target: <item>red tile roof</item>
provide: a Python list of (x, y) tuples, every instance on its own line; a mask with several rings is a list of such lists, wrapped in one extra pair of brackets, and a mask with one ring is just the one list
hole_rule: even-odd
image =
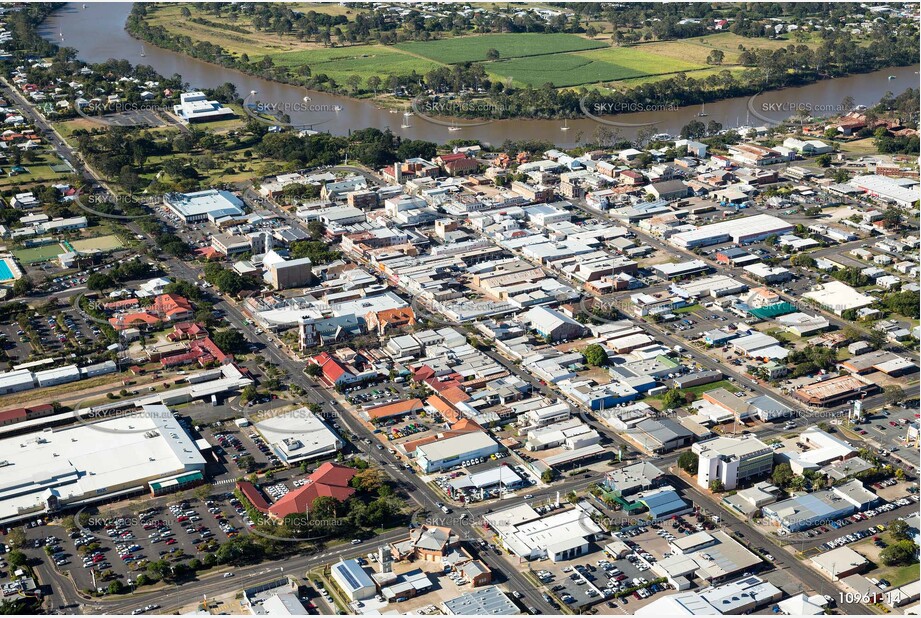
[(264, 513), (268, 511), (270, 505), (255, 486), (248, 481), (238, 481), (236, 486), (241, 492), (252, 504), (257, 510)]
[(343, 367), (339, 362), (326, 352), (324, 352), (312, 358), (315, 364), (319, 365), (322, 369), (324, 378), (331, 384), (336, 384), (340, 378), (348, 374), (348, 370)]
[(280, 519), (292, 514), (309, 513), (309, 509), (318, 497), (325, 496), (344, 502), (354, 494), (355, 490), (348, 485), (357, 472), (355, 469), (337, 464), (326, 462), (306, 479), (306, 485), (285, 495), (269, 508), (269, 513)]
[(419, 399), (410, 399), (381, 406), (368, 410), (369, 417), (373, 420), (397, 416), (420, 410), (423, 408), (423, 402)]

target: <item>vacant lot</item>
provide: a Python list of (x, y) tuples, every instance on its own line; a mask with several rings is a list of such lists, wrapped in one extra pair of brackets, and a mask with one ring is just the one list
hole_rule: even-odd
[(324, 73), (342, 85), (350, 75), (358, 75), (364, 80), (373, 75), (380, 77), (385, 81), (388, 75), (407, 75), (414, 71), (419, 74), (423, 74), (441, 66), (436, 62), (417, 57), (394, 48), (381, 45), (360, 45), (345, 47), (312, 49), (280, 54), (272, 54), (272, 60), (276, 65), (290, 67), (308, 66), (314, 76)]
[(445, 64), (453, 64), (465, 62), (483, 61), (487, 59), (487, 51), (491, 49), (497, 50), (501, 58), (515, 58), (562, 53), (607, 47), (606, 43), (568, 34), (554, 33), (556, 34), (492, 34), (477, 36), (470, 36), (424, 42), (410, 42), (396, 45), (401, 50)]
[(749, 49), (778, 49), (796, 43), (788, 40), (772, 40), (764, 38), (753, 39), (740, 36), (728, 32), (718, 34), (680, 40), (656, 42), (639, 44), (631, 48), (660, 56), (669, 57), (683, 61), (705, 64), (708, 55), (714, 50), (721, 50), (724, 54), (723, 64), (736, 64), (740, 53), (739, 45)]

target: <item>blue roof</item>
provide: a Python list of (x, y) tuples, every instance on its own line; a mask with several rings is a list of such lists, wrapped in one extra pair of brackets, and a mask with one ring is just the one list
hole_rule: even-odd
[(647, 507), (654, 518), (664, 517), (688, 508), (687, 503), (678, 495), (676, 491), (669, 489), (666, 489), (638, 499)]

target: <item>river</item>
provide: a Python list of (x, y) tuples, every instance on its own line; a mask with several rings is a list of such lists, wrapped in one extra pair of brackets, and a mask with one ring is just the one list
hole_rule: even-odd
[(477, 139), (485, 143), (499, 144), (508, 139), (540, 139), (568, 148), (589, 139), (608, 122), (616, 123), (622, 136), (631, 137), (643, 126), (674, 135), (691, 120), (715, 120), (727, 127), (764, 124), (770, 120), (778, 121), (793, 115), (795, 110), (803, 107), (817, 111), (833, 109), (849, 95), (857, 104), (872, 105), (888, 91), (898, 93), (911, 86), (918, 86), (918, 66), (896, 68), (819, 82), (811, 85), (764, 93), (755, 98), (745, 97), (709, 103), (705, 109), (706, 117), (698, 117), (702, 110), (698, 106), (604, 116), (601, 121), (588, 117), (564, 122), (557, 120), (504, 120), (476, 126), (466, 120), (453, 130), (446, 123), (440, 124), (418, 115), (405, 120), (402, 114), (379, 108), (373, 103), (277, 83), (197, 60), (187, 56), (141, 43), (126, 32), (124, 26), (132, 3), (87, 3), (68, 3), (52, 15), (40, 28), (40, 34), (47, 39), (77, 50), (79, 59), (93, 63), (115, 58), (152, 66), (160, 75), (169, 76), (177, 73), (194, 88), (212, 88), (228, 82), (235, 84), (238, 92), (264, 104), (284, 107), (289, 113), (292, 123), (340, 135), (356, 129), (371, 127), (386, 129), (410, 139), (422, 139), (440, 143), (457, 138)]

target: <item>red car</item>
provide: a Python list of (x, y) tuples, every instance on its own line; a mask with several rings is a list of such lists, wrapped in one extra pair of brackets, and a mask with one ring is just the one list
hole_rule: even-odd
[(170, 538), (166, 540), (165, 544), (168, 545), (172, 545), (177, 543), (176, 539), (172, 538)]

